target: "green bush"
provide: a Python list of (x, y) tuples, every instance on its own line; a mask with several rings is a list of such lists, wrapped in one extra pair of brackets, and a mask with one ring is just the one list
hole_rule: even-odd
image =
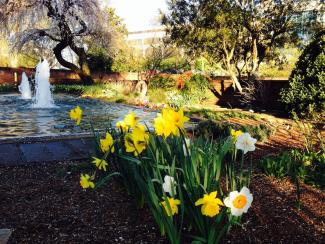
[(281, 91), (281, 100), (286, 106), (288, 112), (294, 112), (303, 117), (308, 116), (315, 112), (321, 112), (325, 110), (325, 30), (317, 35), (313, 41), (307, 46), (297, 62), (296, 66), (291, 75), (289, 81), (289, 86)]
[(92, 48), (88, 54), (86, 55), (88, 56), (87, 59), (89, 67), (92, 71), (107, 72), (111, 72), (112, 70), (113, 59), (109, 56), (106, 50), (102, 48)]
[(190, 77), (192, 78), (185, 80), (184, 86), (181, 90), (175, 91), (170, 92), (168, 95), (167, 101), (170, 106), (178, 108), (182, 107), (187, 106), (197, 105), (209, 100), (210, 98), (214, 98), (214, 96), (210, 90), (209, 89), (209, 82), (206, 78), (206, 77), (200, 74), (196, 74), (192, 76)]
[(176, 83), (174, 79), (168, 76), (169, 77), (159, 75), (155, 75), (149, 82), (149, 89), (158, 89), (156, 88), (170, 89), (175, 87)]
[(0, 93), (8, 92), (12, 92), (17, 91), (17, 89), (15, 85), (11, 84), (0, 84)]
[(188, 102), (190, 104), (196, 104), (201, 103), (204, 101), (208, 99), (209, 87), (209, 82), (206, 78), (206, 77), (200, 74), (194, 74), (190, 79), (185, 81), (185, 85), (183, 89), (182, 90), (182, 94)]

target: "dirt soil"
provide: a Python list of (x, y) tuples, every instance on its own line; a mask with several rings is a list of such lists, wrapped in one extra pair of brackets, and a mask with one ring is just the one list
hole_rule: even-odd
[[(79, 177), (81, 171), (85, 172), (77, 161), (68, 163), (62, 163), (13, 167), (0, 167), (0, 228), (9, 228), (14, 230), (8, 243), (133, 243), (169, 243), (166, 238), (161, 237), (153, 219), (147, 209), (137, 209), (133, 201), (117, 181), (112, 181), (107, 185), (95, 191), (83, 191), (79, 185)], [(243, 218), (242, 226), (234, 227), (223, 242), (228, 243), (325, 243), (325, 193), (305, 185), (302, 188), (302, 206), (300, 211), (295, 206), (295, 193), (293, 184), (288, 180), (275, 180), (263, 175), (255, 175), (251, 185), (251, 190), (254, 196), (253, 206)]]

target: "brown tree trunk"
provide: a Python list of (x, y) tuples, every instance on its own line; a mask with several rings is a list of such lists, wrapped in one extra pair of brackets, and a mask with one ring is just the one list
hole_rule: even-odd
[[(89, 85), (94, 83), (93, 79), (92, 79), (90, 70), (87, 61), (86, 53), (84, 49), (82, 48), (78, 48), (73, 45), (69, 45), (68, 42), (67, 42), (61, 41), (63, 42), (59, 42), (54, 48), (53, 51), (55, 55), (55, 56), (60, 64), (65, 67), (76, 72), (85, 85)], [(79, 59), (79, 67), (76, 65), (65, 60), (62, 56), (62, 50), (69, 46), (75, 53), (76, 53)]]

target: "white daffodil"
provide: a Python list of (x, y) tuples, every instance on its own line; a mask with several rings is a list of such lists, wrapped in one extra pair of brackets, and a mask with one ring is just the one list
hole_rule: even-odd
[(176, 184), (174, 179), (175, 178), (167, 175), (164, 178), (164, 182), (162, 186), (164, 191), (164, 192), (169, 193), (170, 196), (176, 195)]
[[(185, 157), (190, 156), (191, 154), (190, 150), (191, 140), (187, 138), (185, 138), (185, 143), (183, 143), (183, 150)], [(186, 149), (187, 146), (187, 151)], [(188, 149), (188, 154), (187, 152)]]
[(248, 213), (247, 212), (251, 205), (253, 200), (253, 196), (248, 188), (244, 186), (241, 190), (240, 192), (236, 191), (230, 192), (229, 197), (225, 198), (224, 202), (225, 206), (231, 209), (231, 214), (235, 216), (240, 216), (244, 213)]
[(250, 151), (254, 151), (255, 149), (255, 144), (257, 141), (254, 137), (253, 139), (249, 133), (243, 133), (237, 137), (237, 140), (235, 145), (238, 150), (242, 150), (244, 153), (245, 154)]

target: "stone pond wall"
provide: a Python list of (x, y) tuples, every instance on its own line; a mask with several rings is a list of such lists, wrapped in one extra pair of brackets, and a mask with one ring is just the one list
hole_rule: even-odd
[[(217, 92), (218, 98), (217, 104), (223, 106), (231, 106), (235, 107), (240, 105), (238, 95), (232, 87), (232, 82), (230, 78), (225, 76), (220, 76), (215, 78), (211, 81)], [(266, 93), (261, 103), (266, 105), (270, 109), (281, 109), (281, 105), (279, 102), (279, 93), (281, 89), (287, 85), (288, 81), (286, 78), (263, 78), (262, 80)], [(93, 78), (107, 82), (124, 82), (128, 86), (135, 86), (135, 82), (142, 78), (136, 73), (93, 73)], [(0, 67), (0, 84), (13, 84), (18, 85), (21, 79), (21, 75), (24, 71), (29, 76), (35, 73), (35, 69), (25, 68), (12, 68)], [(80, 83), (78, 75), (72, 71), (66, 70), (59, 70), (53, 69), (51, 72), (50, 82), (53, 84), (76, 84)]]

